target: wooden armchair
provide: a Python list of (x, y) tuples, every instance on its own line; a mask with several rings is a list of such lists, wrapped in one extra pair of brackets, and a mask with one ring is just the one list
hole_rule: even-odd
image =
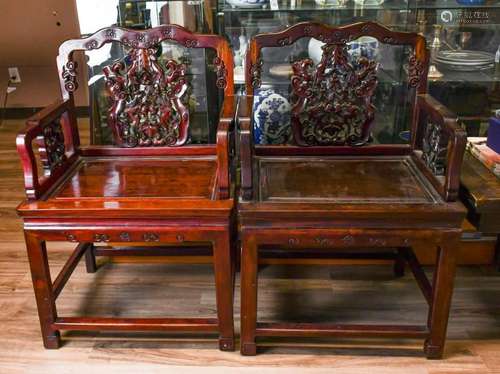
[[(23, 218), (25, 237), (45, 348), (58, 348), (60, 344), (60, 330), (113, 330), (218, 332), (220, 350), (234, 350), (233, 305), (234, 264), (230, 246), (230, 231), (233, 203), (229, 169), (230, 143), (236, 107), (233, 96), (233, 67), (232, 54), (227, 42), (220, 36), (195, 34), (179, 26), (165, 25), (150, 30), (136, 31), (115, 27), (103, 29), (84, 39), (68, 40), (61, 45), (57, 59), (63, 99), (43, 110), (28, 120), (27, 130), (17, 136), (17, 147), (22, 161), (27, 199), (18, 206), (18, 213)], [(89, 272), (95, 271), (95, 250), (93, 242), (127, 244), (137, 243), (165, 243), (177, 246), (180, 252), (190, 246), (207, 246), (213, 249), (217, 307), (217, 318), (148, 318), (62, 317), (56, 312), (56, 300), (79, 261), (85, 255)], [(110, 102), (108, 122), (113, 131), (115, 146), (80, 147), (73, 95), (77, 85), (76, 63), (73, 58), (73, 51), (96, 49), (113, 42), (120, 43), (129, 49), (126, 58), (103, 68)], [(216, 144), (188, 145), (190, 118), (185, 95), (189, 83), (185, 64), (173, 60), (161, 61), (156, 56), (157, 49), (164, 40), (189, 48), (206, 48), (214, 50), (217, 55), (211, 63), (214, 69), (214, 92), (223, 91), (224, 99), (216, 136)], [(52, 281), (48, 265), (46, 240), (78, 243), (75, 249), (57, 277)], [(42, 165), (38, 165), (35, 153), (37, 143)], [(114, 255), (113, 248), (103, 254)]]
[[(240, 130), (241, 190), (238, 206), (240, 239), (242, 244), (241, 275), (241, 352), (245, 355), (256, 355), (256, 338), (275, 336), (303, 337), (308, 336), (425, 338), (424, 352), (428, 358), (440, 358), (443, 352), (455, 270), (455, 258), (465, 210), (456, 200), (459, 186), (459, 173), (467, 135), (458, 125), (456, 117), (426, 93), (429, 54), (423, 36), (412, 33), (394, 32), (376, 23), (368, 22), (339, 27), (332, 27), (315, 23), (300, 23), (280, 32), (257, 35), (251, 41), (247, 56), (246, 89), (249, 96), (240, 101), (238, 114)], [(355, 325), (304, 323), (259, 323), (257, 319), (257, 272), (260, 250), (271, 248), (292, 252), (330, 248), (340, 251), (360, 251), (367, 248), (377, 251), (397, 250), (409, 265), (429, 306), (428, 323), (424, 326), (396, 325)], [(309, 59), (292, 62), (293, 72), (291, 79), (291, 111), (292, 143), (283, 145), (259, 145), (254, 142), (252, 121), (253, 93), (262, 83), (262, 48), (283, 48), (306, 36), (324, 41), (321, 61), (316, 65)], [(378, 63), (365, 57), (349, 57), (347, 43), (362, 36), (372, 36), (382, 43), (408, 48), (405, 85), (411, 101), (411, 138), (408, 144), (370, 144), (372, 125), (378, 113), (372, 99), (378, 80)], [(411, 248), (420, 241), (437, 249), (436, 269), (431, 283), (427, 278)]]

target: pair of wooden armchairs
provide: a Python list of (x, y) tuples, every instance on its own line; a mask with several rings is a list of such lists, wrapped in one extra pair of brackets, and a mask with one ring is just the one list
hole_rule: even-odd
[[(141, 32), (108, 27), (85, 39), (67, 41), (61, 46), (58, 63), (64, 100), (31, 118), (27, 130), (17, 138), (24, 169), (27, 198), (17, 209), (22, 216), (44, 344), (48, 349), (60, 346), (60, 330), (218, 331), (221, 350), (234, 350), (233, 307), (236, 244), (241, 242), (241, 353), (255, 355), (259, 336), (352, 336), (425, 338), (425, 354), (430, 358), (442, 357), (453, 285), (455, 257), (465, 210), (456, 200), (460, 165), (465, 144), (465, 133), (459, 128), (455, 117), (425, 93), (429, 56), (422, 35), (394, 32), (370, 22), (335, 28), (313, 23), (300, 23), (280, 33), (258, 35), (252, 39), (247, 55), (246, 88), (248, 96), (239, 98), (239, 106), (233, 96), (232, 53), (226, 41), (217, 35), (195, 35), (180, 27), (168, 25)], [(303, 251), (327, 248), (343, 251), (367, 248), (383, 251), (396, 250), (409, 265), (430, 307), (427, 326), (390, 325), (274, 324), (257, 322), (257, 276), (260, 250), (271, 247), (286, 251)], [(95, 271), (96, 242), (130, 243), (156, 242), (189, 245), (206, 245), (213, 248), (217, 304), (217, 319), (58, 317), (54, 302), (82, 256), (86, 256), (88, 271)], [(280, 48), (308, 36), (324, 42), (323, 57), (316, 66), (308, 59), (294, 62), (292, 79), (292, 145), (254, 145), (252, 118), (253, 91), (261, 85), (261, 48)], [(410, 144), (400, 145), (376, 145), (368, 143), (376, 109), (371, 101), (377, 84), (377, 64), (363, 57), (352, 60), (347, 54), (347, 43), (362, 36), (373, 36), (381, 43), (410, 46), (407, 86), (412, 102)], [(114, 40), (130, 47), (130, 66), (118, 62), (104, 69), (111, 103), (109, 119), (117, 147), (80, 147), (72, 95), (76, 85), (72, 51), (95, 49)], [(214, 61), (218, 88), (225, 92), (215, 145), (186, 145), (190, 115), (182, 98), (186, 83), (185, 66), (172, 60), (160, 66), (155, 58), (154, 49), (162, 40), (172, 40), (189, 48), (212, 48), (218, 53)], [(45, 244), (47, 240), (78, 242), (71, 257), (52, 283)], [(422, 241), (437, 249), (437, 264), (433, 281), (428, 280), (411, 248)], [(241, 179), (237, 193), (231, 180), (230, 140), (235, 120), (239, 123)], [(39, 176), (31, 143), (40, 144), (45, 173)], [(233, 219), (233, 212), (238, 212), (238, 226)], [(445, 174), (436, 178), (436, 170)]]

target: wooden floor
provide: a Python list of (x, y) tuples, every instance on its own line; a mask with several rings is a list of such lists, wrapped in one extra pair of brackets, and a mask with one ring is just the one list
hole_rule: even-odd
[[(23, 125), (22, 121), (7, 120), (0, 130), (0, 373), (160, 373), (225, 372), (230, 373), (448, 373), (500, 373), (500, 274), (490, 267), (460, 267), (457, 280), (445, 359), (440, 361), (427, 361), (421, 354), (421, 341), (402, 341), (290, 340), (268, 341), (264, 351), (256, 357), (242, 357), (238, 353), (218, 352), (216, 340), (209, 336), (176, 337), (171, 335), (70, 333), (63, 335), (65, 343), (61, 349), (53, 351), (43, 350), (20, 222), (13, 210), (23, 197), (21, 174), (15, 147), (15, 134)], [(426, 306), (411, 276), (395, 279), (389, 266), (371, 266), (355, 267), (339, 266), (321, 267), (267, 266), (260, 272), (259, 313), (262, 320), (364, 322), (395, 320), (416, 324), (425, 320)], [(177, 314), (189, 316), (215, 316), (215, 302), (212, 268), (208, 265), (138, 264), (113, 263), (103, 257), (97, 274), (87, 274), (81, 263), (58, 300), (59, 315), (162, 316)], [(69, 253), (70, 246), (66, 243), (49, 243), (48, 247), (54, 275), (63, 264)], [(237, 288), (236, 319), (239, 328), (239, 297)]]

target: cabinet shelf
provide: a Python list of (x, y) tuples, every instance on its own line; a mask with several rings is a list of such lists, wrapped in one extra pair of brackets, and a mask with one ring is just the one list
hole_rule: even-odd
[(271, 7), (270, 2), (260, 6), (250, 7), (245, 7), (235, 6), (226, 0), (218, 0), (218, 12), (258, 13), (267, 12), (302, 12), (306, 11), (319, 12), (329, 11), (333, 12), (338, 11), (356, 11), (358, 12), (383, 10), (388, 11), (411, 11), (415, 9), (426, 10), (426, 9), (433, 10), (450, 10), (461, 9), (465, 10), (492, 9), (500, 9), (500, 1), (487, 1), (483, 4), (475, 5), (466, 5), (458, 3), (456, 0), (443, 0), (439, 1), (431, 0), (387, 0), (379, 5), (361, 5), (352, 0), (348, 1), (345, 5), (319, 4), (314, 0), (277, 0), (277, 7)]

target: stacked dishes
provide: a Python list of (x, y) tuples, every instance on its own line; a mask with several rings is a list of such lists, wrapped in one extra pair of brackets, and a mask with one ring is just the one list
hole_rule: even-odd
[(494, 55), (487, 52), (467, 50), (450, 50), (446, 51), (439, 51), (435, 57), (434, 61), (438, 66), (439, 69), (459, 71), (472, 71), (489, 69), (493, 68), (494, 62)]

